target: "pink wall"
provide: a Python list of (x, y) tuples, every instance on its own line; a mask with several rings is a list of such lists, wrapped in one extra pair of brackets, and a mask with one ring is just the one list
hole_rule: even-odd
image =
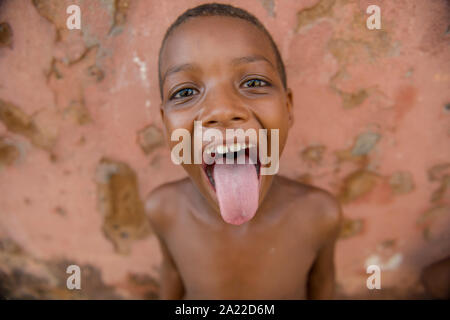
[[(157, 293), (157, 273), (160, 256), (157, 241), (145, 222), (142, 200), (155, 186), (185, 176), (183, 170), (171, 163), (168, 150), (161, 142), (157, 72), (157, 54), (165, 29), (182, 11), (205, 1), (81, 0), (7, 0), (0, 3), (0, 291), (9, 297), (84, 298), (153, 298)], [(295, 120), (281, 164), (281, 174), (328, 189), (341, 200), (346, 222), (336, 249), (338, 297), (411, 298), (427, 296), (418, 278), (423, 267), (450, 254), (450, 93), (449, 8), (445, 0), (416, 1), (288, 0), (222, 1), (241, 6), (257, 16), (274, 36), (286, 64), (289, 85), (294, 92)], [(68, 31), (65, 26), (67, 4), (79, 3), (82, 13), (82, 31)], [(365, 268), (369, 263), (382, 266), (382, 291), (374, 292), (367, 289)], [(80, 265), (82, 272), (82, 291), (67, 291), (65, 268), (72, 263)], [(367, 30), (365, 9), (370, 3), (381, 6), (382, 30)]]

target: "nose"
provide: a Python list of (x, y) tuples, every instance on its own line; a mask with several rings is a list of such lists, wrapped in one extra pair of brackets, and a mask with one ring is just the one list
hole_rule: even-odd
[(224, 128), (237, 126), (249, 120), (250, 112), (237, 97), (227, 90), (223, 90), (222, 92), (216, 92), (214, 93), (210, 92), (210, 96), (204, 101), (204, 106), (199, 117), (204, 127), (222, 127)]

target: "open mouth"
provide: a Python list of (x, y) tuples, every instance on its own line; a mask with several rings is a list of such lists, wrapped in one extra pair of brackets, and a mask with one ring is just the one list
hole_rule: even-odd
[[(235, 164), (244, 164), (238, 161), (239, 157), (243, 161), (241, 157), (245, 156), (245, 164), (249, 164), (253, 163), (255, 168), (258, 180), (260, 179), (260, 162), (258, 157), (256, 155), (256, 159), (251, 160), (250, 150), (255, 147), (255, 154), (257, 155), (256, 151), (256, 147), (251, 144), (243, 143), (244, 144), (221, 145), (205, 151), (210, 155), (210, 157), (216, 159), (212, 164), (208, 164), (203, 162), (202, 166), (205, 173), (214, 191), (216, 191), (216, 185), (214, 177), (214, 169), (218, 161), (222, 164), (230, 163), (231, 160)], [(217, 160), (221, 159), (221, 161)]]
[(255, 214), (259, 205), (260, 175), (260, 163), (257, 154), (256, 146), (244, 143), (220, 145), (205, 148), (205, 157), (209, 157), (209, 160), (204, 162), (202, 166), (207, 178), (217, 197), (221, 215), (225, 222), (236, 225), (242, 224), (250, 220)]

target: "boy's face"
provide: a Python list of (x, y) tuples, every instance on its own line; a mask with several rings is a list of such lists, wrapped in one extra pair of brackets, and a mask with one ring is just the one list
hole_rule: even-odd
[[(202, 121), (203, 132), (209, 128), (219, 129), (222, 133), (225, 141), (225, 129), (266, 129), (270, 136), (271, 129), (279, 129), (279, 149), (281, 154), (287, 138), (288, 130), (292, 123), (292, 99), (290, 91), (284, 88), (277, 67), (276, 55), (267, 36), (251, 23), (238, 18), (215, 16), (211, 17), (197, 17), (182, 23), (168, 38), (161, 54), (162, 99), (161, 112), (171, 150), (180, 141), (170, 141), (171, 134), (176, 129), (183, 128), (188, 130), (191, 134), (193, 146), (194, 134), (194, 121)], [(218, 180), (213, 187), (203, 164), (182, 164), (186, 171), (210, 204), (228, 223), (239, 224), (249, 220), (232, 216), (224, 216), (224, 211), (232, 211), (237, 208), (225, 209), (227, 200), (232, 203), (234, 198), (227, 197), (227, 191), (219, 192)], [(273, 176), (261, 174), (258, 178), (258, 188), (257, 207), (261, 203), (270, 186)], [(227, 183), (237, 181), (247, 174), (244, 170), (234, 176), (230, 174)], [(268, 149), (270, 154), (272, 140), (268, 139)], [(234, 193), (243, 193), (236, 189)], [(208, 143), (204, 141), (203, 148)]]

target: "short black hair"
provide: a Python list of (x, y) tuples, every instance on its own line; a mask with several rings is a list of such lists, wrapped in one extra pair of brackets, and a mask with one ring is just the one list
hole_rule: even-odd
[(175, 29), (188, 20), (196, 17), (219, 16), (232, 17), (241, 19), (249, 22), (255, 26), (267, 36), (275, 53), (278, 71), (281, 77), (284, 88), (287, 88), (287, 84), (285, 68), (279, 50), (272, 37), (261, 22), (253, 15), (246, 11), (240, 8), (225, 4), (213, 3), (208, 3), (187, 10), (177, 18), (173, 24), (168, 28), (163, 39), (159, 52), (158, 61), (158, 69), (159, 83), (161, 98), (163, 97), (162, 88), (161, 61), (161, 54), (167, 40), (167, 39)]

